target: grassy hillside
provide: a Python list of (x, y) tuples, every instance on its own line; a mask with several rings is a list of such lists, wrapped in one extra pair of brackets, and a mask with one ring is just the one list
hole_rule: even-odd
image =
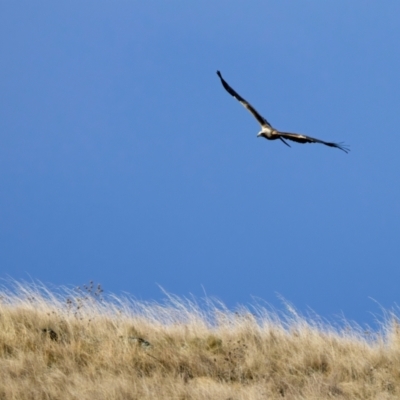
[(114, 298), (103, 298), (102, 289), (91, 284), (80, 289), (51, 292), (38, 286), (18, 285), (11, 293), (3, 289), (0, 294), (0, 399), (97, 399), (182, 399), (400, 399), (400, 328), (392, 315), (380, 332), (372, 334), (353, 327), (347, 327), (341, 330), (299, 317), (292, 311), (289, 317), (279, 317), (259, 306), (252, 310), (243, 309), (232, 312), (215, 303), (200, 307), (190, 301), (169, 297), (166, 304), (150, 304)]

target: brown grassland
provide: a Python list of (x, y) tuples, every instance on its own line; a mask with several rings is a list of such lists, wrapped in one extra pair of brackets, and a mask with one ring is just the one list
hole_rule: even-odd
[(0, 399), (73, 399), (120, 400), (141, 399), (221, 399), (225, 400), (266, 399), (400, 399), (400, 327), (394, 314), (388, 313), (378, 332), (364, 332), (361, 328), (344, 323), (336, 328), (315, 318), (300, 317), (289, 305), (287, 314), (279, 315), (261, 306), (230, 311), (218, 303), (205, 300), (201, 307), (195, 302), (166, 295), (167, 300), (163, 304), (139, 302), (128, 298), (104, 297), (101, 288), (92, 284), (76, 289), (49, 290), (42, 286), (14, 283), (13, 289), (0, 289)]

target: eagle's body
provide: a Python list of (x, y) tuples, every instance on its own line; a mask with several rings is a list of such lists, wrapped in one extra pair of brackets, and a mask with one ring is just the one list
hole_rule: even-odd
[(277, 135), (278, 131), (267, 125), (263, 125), (265, 126), (262, 126), (262, 130), (259, 132), (257, 136), (261, 136), (267, 138), (265, 139), (272, 140), (277, 139), (280, 137)]

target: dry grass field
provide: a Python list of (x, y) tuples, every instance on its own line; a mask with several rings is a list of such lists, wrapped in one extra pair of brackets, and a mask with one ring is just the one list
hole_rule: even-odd
[(50, 291), (37, 285), (15, 284), (13, 290), (0, 290), (0, 399), (73, 399), (120, 400), (141, 399), (221, 399), (225, 400), (266, 399), (400, 399), (400, 328), (394, 315), (390, 314), (379, 332), (363, 332), (360, 328), (348, 326), (335, 328), (316, 319), (311, 320), (298, 316), (290, 307), (287, 316), (280, 316), (260, 306), (232, 311), (217, 303), (207, 302), (200, 307), (195, 302), (168, 296), (165, 304), (154, 304), (103, 296), (101, 289), (90, 284), (79, 289)]

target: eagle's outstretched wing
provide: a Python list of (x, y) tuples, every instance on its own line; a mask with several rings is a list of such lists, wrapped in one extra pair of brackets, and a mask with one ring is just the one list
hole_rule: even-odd
[(235, 91), (233, 90), (223, 78), (220, 72), (221, 71), (217, 71), (217, 74), (219, 77), (223, 86), (227, 92), (239, 101), (257, 120), (262, 127), (264, 125), (271, 126), (267, 120), (256, 111), (254, 107), (243, 98)]
[(328, 146), (337, 148), (345, 152), (346, 153), (347, 153), (351, 150), (347, 146), (341, 143), (328, 142), (321, 140), (308, 136), (301, 134), (292, 133), (284, 132), (278, 132), (280, 138), (291, 140), (300, 143), (320, 143)]

